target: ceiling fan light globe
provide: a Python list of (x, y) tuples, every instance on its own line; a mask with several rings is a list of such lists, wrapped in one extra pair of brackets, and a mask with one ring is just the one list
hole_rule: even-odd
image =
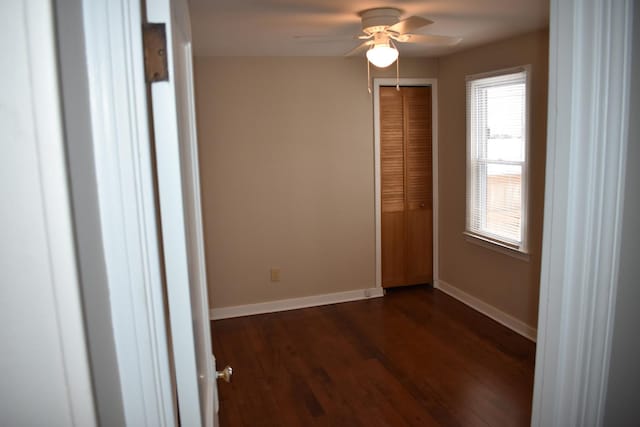
[(385, 68), (391, 65), (397, 60), (398, 56), (398, 50), (388, 45), (378, 45), (367, 51), (366, 55), (369, 62), (375, 66), (379, 68)]

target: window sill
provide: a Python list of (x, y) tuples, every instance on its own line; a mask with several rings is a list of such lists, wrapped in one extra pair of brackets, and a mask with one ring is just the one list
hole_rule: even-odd
[(464, 232), (463, 234), (466, 241), (473, 244), (498, 252), (529, 263), (530, 258), (530, 254), (499, 243), (468, 232)]

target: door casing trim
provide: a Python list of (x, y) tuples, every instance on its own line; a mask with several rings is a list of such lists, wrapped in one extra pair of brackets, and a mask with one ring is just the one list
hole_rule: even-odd
[(171, 427), (177, 424), (168, 350), (158, 235), (154, 194), (153, 170), (148, 121), (148, 110), (143, 58), (141, 1), (132, 0), (83, 0), (82, 4), (91, 122), (101, 232), (108, 283), (113, 333), (120, 380), (120, 394), (123, 403), (126, 425)]
[(617, 291), (624, 202), (628, 137), (633, 25), (633, 1), (579, 0), (550, 0), (549, 82), (546, 173), (538, 333), (531, 426), (601, 426), (604, 420)]

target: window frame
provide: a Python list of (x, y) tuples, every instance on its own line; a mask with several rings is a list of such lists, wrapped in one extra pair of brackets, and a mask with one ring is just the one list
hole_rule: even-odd
[[(466, 76), (465, 81), (466, 103), (465, 108), (466, 116), (466, 182), (465, 229), (464, 234), (467, 241), (528, 261), (529, 246), (528, 248), (529, 225), (528, 221), (529, 201), (530, 140), (531, 114), (531, 64), (519, 66)], [(525, 120), (524, 133), (524, 157), (521, 168), (521, 239), (519, 243), (492, 233), (484, 233), (472, 229), (470, 211), (473, 207), (471, 193), (476, 185), (472, 166), (476, 160), (473, 156), (473, 129), (471, 125), (472, 116), (471, 111), (473, 94), (471, 90), (470, 82), (513, 74), (525, 72), (525, 91), (524, 116)]]

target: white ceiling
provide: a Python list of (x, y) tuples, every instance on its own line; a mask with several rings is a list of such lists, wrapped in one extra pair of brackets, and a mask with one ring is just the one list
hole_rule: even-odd
[(361, 26), (358, 11), (376, 7), (395, 7), (404, 11), (402, 18), (412, 15), (422, 16), (435, 22), (416, 33), (463, 37), (463, 41), (456, 47), (436, 48), (419, 45), (401, 44), (399, 48), (403, 56), (433, 57), (451, 53), (474, 46), (547, 27), (549, 14), (549, 0), (352, 0), (191, 0), (191, 11), (194, 53), (199, 56), (341, 56), (358, 44), (358, 40), (346, 39), (321, 41), (313, 38), (296, 38), (296, 36), (350, 36), (360, 32)]

